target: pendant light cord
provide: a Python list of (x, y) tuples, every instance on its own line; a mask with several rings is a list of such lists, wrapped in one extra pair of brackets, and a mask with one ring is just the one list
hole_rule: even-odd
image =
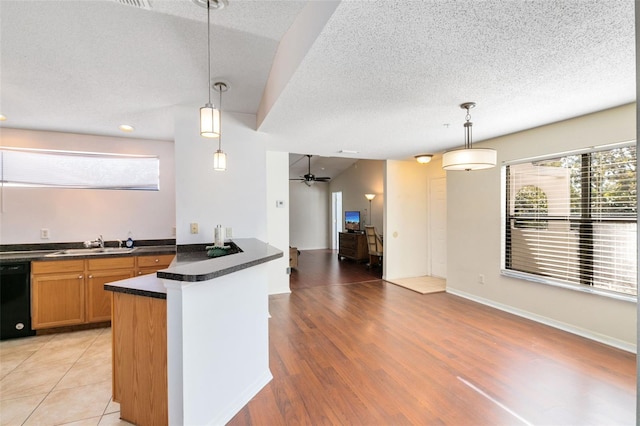
[(466, 106), (467, 113), (465, 117), (466, 122), (465, 122), (463, 126), (465, 127), (465, 149), (471, 149), (472, 147), (472, 127), (473, 123), (471, 122), (470, 121), (471, 117), (470, 112), (470, 108)]
[(221, 99), (222, 99), (223, 84), (219, 84), (218, 86), (217, 84), (219, 91), (219, 103), (218, 107), (219, 111), (219, 135), (218, 139), (219, 143), (219, 152), (221, 149), (222, 129), (222, 103)]
[(210, 1), (212, 0), (207, 0), (207, 26), (208, 56), (208, 79), (207, 83), (209, 98), (209, 104), (211, 104), (211, 62), (210, 58), (211, 54), (210, 50)]

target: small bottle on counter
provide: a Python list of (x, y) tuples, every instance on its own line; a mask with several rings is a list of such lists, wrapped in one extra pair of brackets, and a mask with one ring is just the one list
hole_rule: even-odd
[(134, 240), (133, 240), (131, 231), (128, 232), (128, 237), (125, 243), (126, 247), (129, 248), (133, 248), (134, 244)]
[(224, 230), (221, 225), (217, 225), (214, 231), (214, 246), (219, 247), (225, 246), (224, 245), (225, 235)]

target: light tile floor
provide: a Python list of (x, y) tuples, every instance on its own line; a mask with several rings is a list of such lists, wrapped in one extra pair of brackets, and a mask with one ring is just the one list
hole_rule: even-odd
[(111, 368), (111, 328), (90, 330), (9, 340), (0, 342), (0, 425), (130, 425), (130, 423), (120, 420), (119, 405), (111, 400), (112, 375)]
[(422, 294), (426, 294), (446, 291), (446, 279), (428, 276), (416, 277), (399, 279), (387, 280), (389, 282), (404, 287)]

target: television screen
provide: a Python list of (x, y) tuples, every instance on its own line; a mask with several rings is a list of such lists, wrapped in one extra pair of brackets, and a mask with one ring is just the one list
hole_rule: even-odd
[(346, 230), (351, 231), (360, 231), (360, 211), (345, 211), (345, 226)]

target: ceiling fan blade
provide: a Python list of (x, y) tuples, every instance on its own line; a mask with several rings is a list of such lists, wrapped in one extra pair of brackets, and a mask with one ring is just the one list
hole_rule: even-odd
[(315, 180), (320, 181), (327, 181), (331, 179), (330, 177), (315, 177)]
[(303, 181), (306, 179), (302, 178), (291, 178), (288, 180), (296, 180)]

